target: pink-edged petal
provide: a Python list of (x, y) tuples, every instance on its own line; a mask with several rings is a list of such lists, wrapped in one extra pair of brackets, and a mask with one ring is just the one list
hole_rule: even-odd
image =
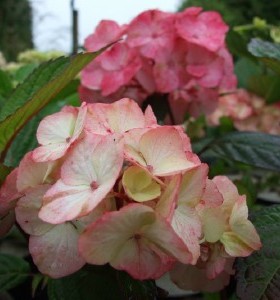
[(241, 240), (238, 235), (233, 232), (224, 232), (220, 240), (224, 247), (227, 254), (233, 257), (246, 257), (250, 255), (252, 253), (253, 249), (248, 245)]
[(146, 163), (144, 159), (142, 154), (140, 153), (139, 146), (140, 140), (143, 135), (144, 134), (150, 130), (150, 128), (136, 128), (138, 129), (134, 129), (130, 130), (124, 134), (124, 152), (125, 158), (134, 164), (137, 164), (141, 166), (146, 166)]
[(73, 133), (71, 138), (71, 142), (74, 142), (80, 135), (81, 134), (85, 124), (87, 112), (87, 106), (85, 102), (84, 101), (80, 107), (79, 106), (78, 114), (76, 119), (74, 128)]
[(145, 127), (145, 119), (144, 115), (139, 106), (136, 102), (128, 98), (124, 98), (112, 104), (103, 104), (101, 103), (93, 104), (91, 108), (90, 107), (92, 121), (96, 124), (100, 122), (105, 123), (105, 126), (112, 132), (123, 133), (134, 128), (141, 128)]
[(48, 177), (51, 173), (55, 167), (55, 163), (51, 162), (40, 162), (38, 163), (33, 160), (33, 152), (28, 152), (25, 156), (20, 163), (18, 170), (17, 187), (18, 191), (24, 191), (28, 189), (28, 188), (32, 188), (44, 183), (48, 181)]
[[(87, 262), (94, 264), (104, 264), (109, 262), (117, 269), (125, 270), (135, 278), (140, 279), (156, 278), (162, 275), (162, 269), (158, 269), (160, 259), (168, 268), (172, 265), (168, 264), (176, 257), (185, 262), (189, 262), (189, 252), (183, 243), (176, 235), (168, 222), (157, 218), (153, 210), (149, 207), (138, 204), (130, 204), (117, 212), (107, 213), (85, 231), (80, 238), (80, 251)], [(145, 259), (149, 262), (149, 266), (145, 263)]]
[(183, 143), (183, 147), (185, 152), (192, 152), (191, 144), (190, 139), (185, 132), (185, 128), (184, 130), (183, 126), (177, 125), (178, 126), (173, 126), (177, 131), (179, 134), (181, 138)]
[(167, 186), (161, 196), (157, 204), (155, 209), (157, 213), (158, 213), (164, 218), (165, 218), (170, 221), (172, 219), (178, 200), (178, 196), (180, 185), (182, 180), (182, 176), (183, 175), (179, 174), (173, 177), (168, 183), (167, 181)]
[(213, 181), (216, 185), (219, 191), (222, 195), (224, 199), (223, 206), (224, 210), (226, 211), (230, 214), (231, 211), (234, 204), (239, 197), (238, 191), (236, 186), (234, 185), (230, 179), (225, 176), (217, 176), (213, 178)]
[(39, 218), (46, 222), (53, 224), (58, 224), (63, 223), (66, 221), (72, 220), (80, 216), (86, 215), (90, 211), (88, 203), (92, 195), (91, 188), (84, 186), (69, 186), (64, 184), (62, 180), (58, 180), (56, 184), (52, 186), (45, 195), (43, 201), (43, 205), (39, 213)]
[(123, 146), (122, 139), (117, 135), (110, 135), (104, 136), (96, 135), (92, 135), (78, 144), (62, 167), (62, 180), (59, 180), (48, 192), (45, 196), (43, 206), (39, 214), (42, 219), (52, 224), (62, 223), (69, 220), (86, 215), (96, 207), (106, 196), (110, 191), (119, 175), (123, 161)]
[(144, 115), (139, 106), (136, 102), (128, 98), (124, 98), (116, 102), (111, 105), (107, 113), (108, 122), (110, 127), (113, 131), (118, 133), (122, 133), (134, 128), (143, 128), (145, 125), (145, 120)]
[(157, 124), (157, 120), (150, 105), (148, 105), (144, 113), (145, 121), (145, 126), (158, 126)]
[(62, 157), (66, 153), (70, 146), (70, 144), (68, 143), (55, 143), (57, 144), (52, 144), (43, 146), (39, 146), (39, 147), (33, 150), (33, 154), (32, 156), (35, 161), (40, 162), (45, 162), (57, 160), (57, 159)]
[(176, 209), (171, 223), (174, 230), (177, 234), (184, 242), (192, 254), (192, 259), (190, 263), (195, 264), (199, 258), (200, 252), (199, 240), (202, 234), (202, 224), (200, 219), (195, 209), (183, 204)]
[(162, 176), (173, 175), (194, 167), (196, 165), (187, 159), (184, 150), (182, 141), (176, 129), (169, 127), (159, 127), (152, 129), (143, 135), (140, 141), (139, 149), (143, 156), (146, 162), (148, 169), (150, 168), (152, 174), (156, 176)]
[(96, 182), (97, 186), (107, 185), (112, 187), (118, 177), (123, 161), (123, 141), (121, 135), (113, 134), (104, 136), (91, 134), (79, 144), (75, 148), (64, 164), (61, 171), (61, 177), (65, 184), (76, 186), (83, 185), (90, 187), (93, 182)]
[(128, 272), (132, 277), (139, 280), (151, 279), (156, 279), (160, 277), (169, 270), (173, 266), (173, 261), (168, 255), (157, 248), (151, 249), (151, 246), (148, 241), (136, 242), (138, 241), (134, 239), (129, 239), (121, 249), (117, 256), (111, 261), (111, 265), (117, 269), (124, 270)]
[(181, 264), (177, 263), (174, 268), (170, 272), (170, 276), (172, 281), (180, 288), (186, 290), (198, 291), (213, 292), (219, 291), (229, 284), (230, 278), (230, 273), (225, 270), (219, 275), (214, 279), (209, 279), (204, 268), (199, 268), (198, 266), (186, 265)]
[(178, 237), (171, 225), (167, 220), (157, 217), (154, 224), (149, 225), (144, 227), (142, 231), (146, 238), (148, 239), (172, 257), (181, 262), (187, 264), (191, 263), (193, 259), (191, 252), (181, 238)]
[(76, 118), (75, 114), (70, 112), (59, 112), (52, 115), (45, 117), (41, 122), (38, 128), (37, 132), (37, 136), (38, 142), (42, 145), (54, 144), (59, 143), (57, 144), (66, 142), (66, 139), (72, 136), (75, 124)]
[(202, 199), (202, 204), (208, 207), (216, 207), (222, 205), (224, 201), (222, 194), (219, 191), (214, 181), (207, 179), (206, 184), (206, 188), (203, 194)]
[(38, 141), (41, 146), (33, 151), (33, 160), (40, 162), (51, 160), (55, 160), (63, 156), (66, 152), (70, 146), (79, 136), (83, 128), (85, 122), (87, 109), (86, 105), (82, 103), (82, 105), (79, 109), (78, 113), (67, 111), (62, 111), (49, 116), (43, 119), (40, 124), (37, 131), (37, 137)]
[(53, 278), (58, 278), (72, 274), (81, 268), (85, 263), (84, 259), (78, 254), (78, 243), (79, 233), (72, 223), (65, 223), (54, 227), (46, 233), (40, 236), (31, 236), (29, 242), (29, 250), (32, 256), (34, 262), (37, 266), (40, 272)]
[(98, 220), (104, 213), (114, 211), (116, 210), (116, 201), (114, 197), (109, 194), (98, 206), (91, 211), (88, 215), (81, 217), (75, 221), (73, 221), (73, 225), (74, 223), (75, 225), (83, 230), (89, 225), (94, 222)]
[(27, 233), (31, 235), (40, 235), (44, 234), (48, 231), (53, 228), (53, 225), (47, 223), (41, 220), (38, 216), (39, 211), (41, 207), (43, 197), (46, 192), (50, 187), (49, 185), (43, 185), (36, 188), (29, 192), (17, 202), (17, 205), (15, 210), (16, 214), (16, 219), (19, 224), (23, 230)]
[(248, 217), (248, 208), (246, 202), (246, 198), (245, 196), (241, 196), (237, 201), (233, 207), (233, 208), (229, 223), (233, 232), (238, 235), (239, 238), (253, 249), (256, 250), (260, 249), (261, 245), (261, 242), (258, 234), (255, 228), (251, 222), (247, 219)]
[(0, 218), (5, 215), (11, 210), (15, 207), (16, 201), (22, 194), (18, 191), (16, 184), (17, 179), (18, 175), (18, 168), (16, 168), (7, 176), (5, 180), (0, 189)]
[(247, 220), (240, 223), (236, 223), (232, 226), (231, 227), (232, 229), (244, 243), (246, 243), (252, 250), (258, 250), (261, 248), (262, 244), (260, 240), (260, 238), (253, 224), (248, 220)]
[(197, 205), (201, 199), (206, 185), (206, 181), (208, 172), (208, 167), (206, 164), (202, 164), (197, 167), (184, 173), (182, 180), (182, 182), (179, 193), (178, 201), (178, 205), (184, 204), (193, 207)]
[(155, 215), (152, 209), (146, 206), (138, 204), (131, 204), (116, 212), (106, 213), (98, 220), (87, 228), (81, 236), (79, 243), (79, 249), (85, 259), (88, 263), (100, 265), (108, 263), (116, 257), (123, 246), (129, 240), (142, 228), (140, 227), (153, 223), (155, 220)]

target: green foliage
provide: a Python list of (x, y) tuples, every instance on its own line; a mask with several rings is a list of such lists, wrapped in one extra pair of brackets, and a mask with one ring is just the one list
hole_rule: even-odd
[(251, 77), (259, 75), (263, 75), (263, 68), (257, 62), (253, 62), (253, 61), (245, 57), (241, 57), (236, 61), (235, 66), (235, 73), (238, 78), (238, 86), (242, 88), (248, 88)]
[(11, 142), (20, 129), (37, 113), (57, 95), (77, 74), (81, 69), (100, 53), (100, 52), (93, 53), (79, 54), (71, 58), (67, 57), (63, 57), (53, 61), (43, 64), (39, 67), (20, 85), (17, 88), (5, 104), (0, 112), (0, 151), (2, 154), (2, 158)]
[(267, 103), (271, 103), (278, 102), (280, 99), (280, 76), (270, 75), (252, 75), (248, 80), (247, 84), (247, 88), (251, 91), (265, 99)]
[(30, 269), (29, 265), (26, 261), (21, 258), (14, 256), (6, 254), (0, 254), (0, 291), (4, 291), (12, 288), (15, 287), (26, 280), (30, 274)]
[(278, 44), (273, 43), (261, 40), (261, 39), (253, 38), (248, 46), (248, 49), (254, 56), (259, 57), (265, 57), (272, 58), (279, 61), (280, 59), (280, 45)]
[(264, 64), (275, 72), (279, 75), (280, 75), (280, 45), (275, 43), (264, 41), (260, 39), (252, 39), (248, 46), (248, 50), (255, 56), (261, 60)]
[(225, 158), (232, 161), (244, 163), (252, 166), (280, 172), (280, 154), (279, 150), (280, 146), (280, 136), (277, 136), (260, 133), (250, 132), (232, 132), (221, 137), (210, 141), (200, 152), (202, 158), (209, 155), (215, 158)]
[(260, 235), (263, 246), (261, 250), (254, 253), (250, 256), (246, 258), (239, 258), (236, 265), (237, 273), (237, 295), (241, 300), (280, 299), (280, 240), (279, 236), (280, 226), (280, 205), (259, 210), (252, 215), (252, 220), (257, 230)]
[(34, 298), (36, 293), (40, 288), (43, 289), (45, 288), (49, 279), (50, 278), (46, 276), (39, 273), (37, 275), (36, 273), (33, 277), (31, 287), (32, 285), (32, 297)]
[(188, 7), (194, 6), (198, 6), (203, 7), (204, 10), (209, 11), (213, 10), (217, 11), (222, 14), (224, 19), (227, 23), (231, 25), (236, 24), (242, 24), (246, 22), (246, 18), (241, 14), (243, 13), (235, 8), (233, 9), (235, 10), (231, 10), (228, 3), (226, 1), (222, 0), (211, 1), (207, 0), (187, 0), (183, 1), (179, 8), (179, 11), (181, 11)]
[(32, 13), (31, 6), (28, 0), (0, 0), (0, 48), (4, 55), (7, 60), (11, 61), (11, 60), (15, 61), (18, 54), (26, 49), (30, 49), (33, 48), (32, 35)]
[(249, 0), (217, 0), (213, 1), (205, 0), (184, 0), (178, 10), (182, 10), (187, 7), (194, 6), (200, 6), (207, 10), (214, 10), (220, 12), (227, 23), (232, 26), (242, 24), (250, 23), (255, 16), (259, 17), (266, 20), (273, 24), (278, 24), (280, 20), (280, 2), (278, 1)]
[(0, 163), (0, 184), (2, 184), (2, 181), (3, 183), (6, 177), (11, 171), (12, 170), (8, 167)]
[(31, 64), (24, 65), (20, 67), (14, 72), (12, 74), (13, 79), (17, 82), (15, 83), (22, 83), (36, 68), (40, 65), (37, 63), (29, 63)]
[[(9, 95), (13, 88), (12, 82), (10, 76), (5, 72), (0, 69), (0, 95), (4, 97), (7, 97)], [(1, 109), (1, 104), (0, 107)]]
[(247, 47), (246, 40), (238, 32), (230, 32), (227, 38), (227, 44), (232, 53), (236, 54), (235, 72), (238, 79), (238, 86), (246, 89), (257, 95), (262, 97), (269, 103), (279, 102), (280, 98), (280, 48), (279, 44), (263, 41), (264, 40), (253, 38)]
[(253, 61), (254, 62), (256, 62), (256, 60), (254, 56), (248, 51), (247, 46), (247, 42), (245, 38), (240, 34), (239, 33), (232, 30), (230, 30), (227, 35), (226, 38), (226, 43), (228, 48), (231, 53), (232, 54), (237, 56), (244, 57)]
[(49, 300), (90, 300), (94, 299), (111, 300), (151, 300), (156, 299), (156, 285), (151, 281), (138, 281), (133, 279), (123, 272), (118, 271), (108, 266), (86, 266), (81, 270), (72, 275), (59, 279), (53, 279), (48, 282), (48, 292)]

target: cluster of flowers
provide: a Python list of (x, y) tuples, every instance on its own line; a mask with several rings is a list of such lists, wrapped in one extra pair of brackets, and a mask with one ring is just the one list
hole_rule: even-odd
[(81, 74), (80, 98), (86, 102), (112, 102), (124, 97), (132, 98), (140, 104), (148, 97), (156, 94), (167, 95), (171, 106), (174, 111), (174, 115), (179, 116), (181, 124), (187, 111), (195, 117), (203, 112), (208, 113), (216, 107), (219, 90), (230, 90), (236, 87), (236, 78), (233, 72), (233, 65), (232, 58), (225, 45), (225, 37), (228, 27), (217, 12), (204, 12), (198, 7), (193, 7), (179, 13), (168, 13), (157, 10), (147, 10), (136, 17), (127, 25), (120, 26), (114, 21), (104, 20), (100, 22), (94, 33), (87, 37), (85, 41), (85, 47), (87, 51), (96, 51), (114, 41), (122, 39), (108, 49), (84, 69)]
[(125, 98), (111, 104), (82, 104), (79, 108), (65, 107), (59, 112), (44, 118), (38, 127), (37, 138), (40, 146), (24, 156), (20, 164), (7, 178), (0, 191), (0, 214), (2, 218), (2, 232), (8, 229), (14, 210), (17, 223), (29, 236), (29, 250), (38, 269), (43, 273), (55, 278), (65, 276), (78, 270), (86, 263), (100, 265), (108, 263), (116, 269), (127, 271), (132, 277), (142, 280), (158, 278), (171, 269), (171, 277), (177, 285), (183, 288), (202, 289), (201, 282), (205, 281), (204, 289), (216, 290), (228, 283), (234, 258), (240, 256), (247, 256), (261, 247), (259, 236), (249, 219), (245, 196), (240, 196), (232, 182), (224, 176), (218, 176), (212, 179), (208, 179), (208, 166), (200, 161), (192, 151), (188, 137), (180, 126), (159, 126), (150, 107), (143, 113), (139, 106), (131, 99)]
[(266, 104), (264, 99), (250, 93), (246, 90), (242, 89), (239, 89), (234, 92), (229, 93), (224, 95), (220, 97), (217, 109), (212, 114), (208, 116), (208, 120), (211, 125), (219, 125), (219, 119), (223, 116), (227, 116), (233, 119), (234, 125), (238, 130), (243, 131), (257, 131), (272, 134), (280, 134), (280, 125), (279, 121), (280, 117), (280, 108), (279, 104), (269, 105)]

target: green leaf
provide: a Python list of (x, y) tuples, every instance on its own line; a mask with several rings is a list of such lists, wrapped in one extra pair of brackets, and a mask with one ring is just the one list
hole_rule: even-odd
[(15, 287), (27, 279), (29, 275), (30, 269), (29, 265), (26, 261), (21, 258), (14, 256), (6, 254), (0, 254), (0, 291), (4, 291)]
[(252, 61), (247, 58), (243, 57), (240, 57), (235, 64), (235, 73), (238, 79), (238, 86), (244, 88), (248, 88), (248, 82), (252, 76), (260, 75), (264, 74), (261, 66), (257, 63)]
[(280, 45), (275, 43), (268, 42), (257, 38), (253, 38), (248, 45), (248, 49), (250, 53), (257, 57), (262, 61), (264, 62), (264, 64), (278, 74), (280, 74)]
[(221, 297), (219, 293), (217, 292), (215, 293), (203, 293), (203, 300), (221, 300)]
[(0, 185), (2, 184), (7, 176), (11, 171), (11, 168), (8, 167), (0, 163)]
[(156, 286), (149, 281), (140, 282), (133, 279), (123, 272), (118, 271), (108, 266), (86, 266), (81, 270), (69, 276), (59, 279), (51, 279), (48, 284), (48, 294), (49, 300), (90, 300), (94, 299), (111, 300), (155, 300)]
[(271, 103), (278, 102), (280, 98), (280, 76), (266, 75), (258, 75), (256, 76), (252, 76), (252, 77), (248, 79), (248, 89), (252, 92), (264, 98), (269, 103)]
[(32, 298), (34, 298), (36, 293), (39, 288), (44, 289), (46, 285), (48, 280), (49, 280), (49, 277), (46, 276), (39, 273), (37, 274), (35, 274), (32, 280), (31, 289), (32, 287)]
[(3, 107), (0, 113), (0, 153), (4, 152), (14, 137), (29, 119), (39, 111), (59, 93), (77, 74), (86, 65), (101, 52), (79, 54), (73, 57), (63, 57), (53, 61), (45, 63), (36, 69), (14, 92)]
[(250, 256), (246, 258), (239, 258), (236, 265), (237, 271), (236, 277), (237, 279), (237, 295), (241, 300), (280, 299), (280, 238), (279, 234), (280, 230), (280, 206), (272, 206), (274, 207), (263, 208), (253, 214), (252, 220), (259, 234), (263, 245), (260, 251), (255, 252)]
[(247, 43), (245, 39), (238, 33), (232, 30), (230, 31), (229, 31), (226, 37), (226, 44), (232, 54), (242, 57), (245, 57), (253, 61), (256, 61), (255, 57), (248, 51), (247, 47)]
[(120, 272), (116, 271), (117, 273), (119, 285), (122, 291), (123, 297), (122, 299), (140, 300), (147, 299), (154, 299), (157, 294), (157, 289), (154, 281), (150, 280), (141, 281), (137, 280), (136, 280), (131, 277), (125, 272)]
[(209, 144), (199, 153), (206, 157), (209, 152), (216, 157), (225, 158), (232, 161), (241, 162), (253, 166), (270, 170), (280, 171), (280, 136), (264, 134), (265, 133), (245, 132), (234, 132), (226, 135), (213, 141)]
[(2, 70), (0, 68), (0, 93), (1, 95), (6, 97), (12, 91), (13, 87), (12, 82), (8, 74)]
[(272, 58), (277, 60), (280, 61), (280, 45), (278, 44), (265, 41), (262, 40), (258, 38), (253, 38), (248, 45), (248, 49), (250, 53), (257, 57), (263, 57)]
[(14, 74), (13, 75), (14, 80), (18, 83), (22, 83), (39, 65), (38, 63), (31, 63), (29, 64), (23, 65), (23, 66), (16, 70)]

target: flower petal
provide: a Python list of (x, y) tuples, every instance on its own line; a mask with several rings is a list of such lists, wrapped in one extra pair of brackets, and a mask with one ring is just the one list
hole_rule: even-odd
[(175, 128), (169, 127), (158, 127), (150, 130), (141, 137), (139, 149), (143, 156), (145, 160), (148, 167), (151, 166), (152, 168), (152, 173), (156, 176), (162, 176), (173, 175), (194, 167), (196, 165), (187, 159), (184, 150), (183, 144), (179, 134)]
[(20, 163), (18, 170), (17, 187), (18, 191), (24, 191), (30, 188), (36, 187), (44, 183), (47, 181), (49, 176), (53, 170), (55, 166), (55, 163), (51, 162), (35, 162), (33, 159), (33, 153), (29, 151), (24, 157)]
[(200, 252), (199, 240), (202, 234), (202, 224), (200, 219), (195, 209), (188, 206), (182, 203), (175, 211), (173, 218), (171, 223), (173, 228), (177, 234), (184, 242), (193, 256), (191, 264), (195, 264), (199, 258)]
[(44, 186), (39, 186), (34, 189), (28, 193), (18, 201), (15, 211), (16, 213), (16, 217), (17, 221), (23, 230), (27, 233), (31, 235), (40, 235), (44, 234), (48, 231), (54, 226), (41, 220), (38, 216), (39, 211), (41, 207), (43, 197), (46, 192), (50, 187), (49, 185), (42, 185)]
[(161, 193), (161, 189), (159, 184), (152, 178), (150, 174), (143, 169), (137, 166), (132, 166), (125, 170), (122, 179), (122, 183), (126, 193), (129, 197), (138, 202), (142, 202), (151, 200), (159, 197)]
[(29, 250), (32, 256), (34, 262), (37, 266), (40, 272), (53, 278), (58, 278), (69, 275), (80, 269), (85, 263), (84, 259), (79, 255), (77, 246), (78, 244), (79, 233), (71, 223), (67, 223), (55, 226), (48, 232), (40, 236), (31, 236), (29, 242)]
[(178, 201), (178, 205), (182, 204), (186, 204), (190, 206), (191, 207), (193, 207), (198, 204), (201, 199), (206, 185), (206, 181), (208, 172), (208, 167), (206, 164), (202, 164), (197, 167), (184, 173), (182, 180), (182, 182), (179, 193)]

